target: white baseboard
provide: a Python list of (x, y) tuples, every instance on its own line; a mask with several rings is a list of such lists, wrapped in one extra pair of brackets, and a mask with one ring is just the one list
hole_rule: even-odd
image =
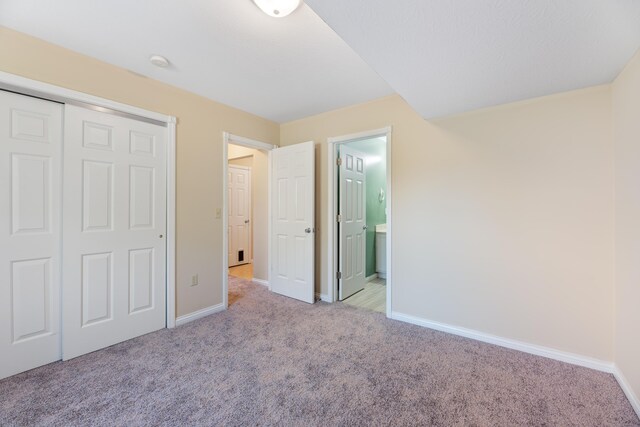
[(634, 410), (640, 419), (640, 399), (636, 395), (629, 384), (624, 376), (617, 366), (614, 366), (613, 374), (632, 406)]
[(368, 282), (372, 281), (378, 278), (378, 273), (375, 273), (371, 275), (367, 277), (366, 277), (365, 281)]
[(176, 319), (176, 326), (180, 326), (190, 322), (207, 316), (225, 310), (224, 304), (221, 303), (216, 305), (208, 307), (186, 315), (181, 316)]
[(324, 294), (318, 293), (316, 291), (315, 295), (316, 299), (318, 299), (324, 302), (328, 302), (330, 303), (332, 302), (327, 294)]
[(533, 344), (526, 343), (489, 334), (461, 327), (454, 326), (409, 315), (397, 312), (392, 312), (391, 318), (397, 320), (452, 334), (524, 352), (544, 357), (609, 373), (614, 373), (614, 365), (613, 363), (593, 358)]
[(269, 287), (269, 282), (266, 280), (254, 278), (252, 278), (251, 281), (258, 284), (268, 287)]

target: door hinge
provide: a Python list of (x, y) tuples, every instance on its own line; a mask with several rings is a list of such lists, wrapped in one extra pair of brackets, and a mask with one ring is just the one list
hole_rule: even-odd
[(336, 277), (339, 281), (342, 277), (342, 273), (341, 272), (338, 272), (336, 273)]
[(337, 215), (336, 216), (336, 222), (340, 223), (341, 221), (341, 215), (339, 214)]
[(336, 162), (337, 166), (341, 166), (342, 164), (342, 158), (338, 157), (336, 160)]

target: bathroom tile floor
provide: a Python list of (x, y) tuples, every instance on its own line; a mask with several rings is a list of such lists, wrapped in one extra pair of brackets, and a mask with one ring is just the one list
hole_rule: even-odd
[(385, 279), (377, 278), (365, 284), (365, 288), (344, 300), (343, 303), (383, 313), (386, 313), (386, 283)]

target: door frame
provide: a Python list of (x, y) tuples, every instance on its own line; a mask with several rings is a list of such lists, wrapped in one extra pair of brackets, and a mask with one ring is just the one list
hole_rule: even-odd
[(391, 156), (392, 126), (335, 137), (327, 138), (328, 158), (328, 191), (329, 189), (327, 208), (327, 272), (329, 285), (328, 289), (329, 293), (325, 298), (329, 302), (336, 302), (338, 295), (338, 282), (336, 275), (339, 265), (337, 246), (339, 240), (336, 220), (338, 205), (337, 197), (339, 181), (337, 176), (338, 170), (336, 163), (338, 155), (338, 146), (345, 143), (378, 137), (386, 137), (386, 181), (387, 187), (386, 192), (387, 208), (386, 267), (386, 316), (391, 319), (392, 307), (392, 213), (392, 185), (391, 172), (392, 160)]
[[(222, 260), (222, 273), (221, 277), (222, 283), (222, 296), (223, 306), (226, 311), (228, 307), (228, 248), (229, 244), (228, 239), (228, 200), (227, 196), (228, 178), (228, 145), (231, 144), (259, 150), (266, 152), (268, 156), (268, 231), (268, 248), (267, 252), (268, 280), (267, 286), (270, 291), (271, 287), (271, 269), (270, 258), (271, 236), (271, 180), (272, 160), (271, 151), (279, 146), (240, 136), (227, 132), (223, 132), (222, 157), (222, 200)], [(252, 258), (254, 257), (252, 247)]]
[[(160, 125), (167, 128), (167, 164), (166, 177), (167, 181), (166, 224), (166, 281), (165, 285), (166, 293), (166, 328), (172, 328), (176, 326), (176, 166), (176, 117), (147, 110), (77, 91), (34, 80), (6, 72), (0, 71), (0, 89), (65, 104), (78, 105), (108, 114), (113, 114)], [(60, 277), (61, 285), (64, 272), (60, 269)]]

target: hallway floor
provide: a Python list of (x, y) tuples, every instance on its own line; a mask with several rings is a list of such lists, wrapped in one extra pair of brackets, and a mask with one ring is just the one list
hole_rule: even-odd
[(230, 276), (251, 280), (253, 279), (253, 263), (244, 264), (232, 267), (229, 267), (228, 272)]

